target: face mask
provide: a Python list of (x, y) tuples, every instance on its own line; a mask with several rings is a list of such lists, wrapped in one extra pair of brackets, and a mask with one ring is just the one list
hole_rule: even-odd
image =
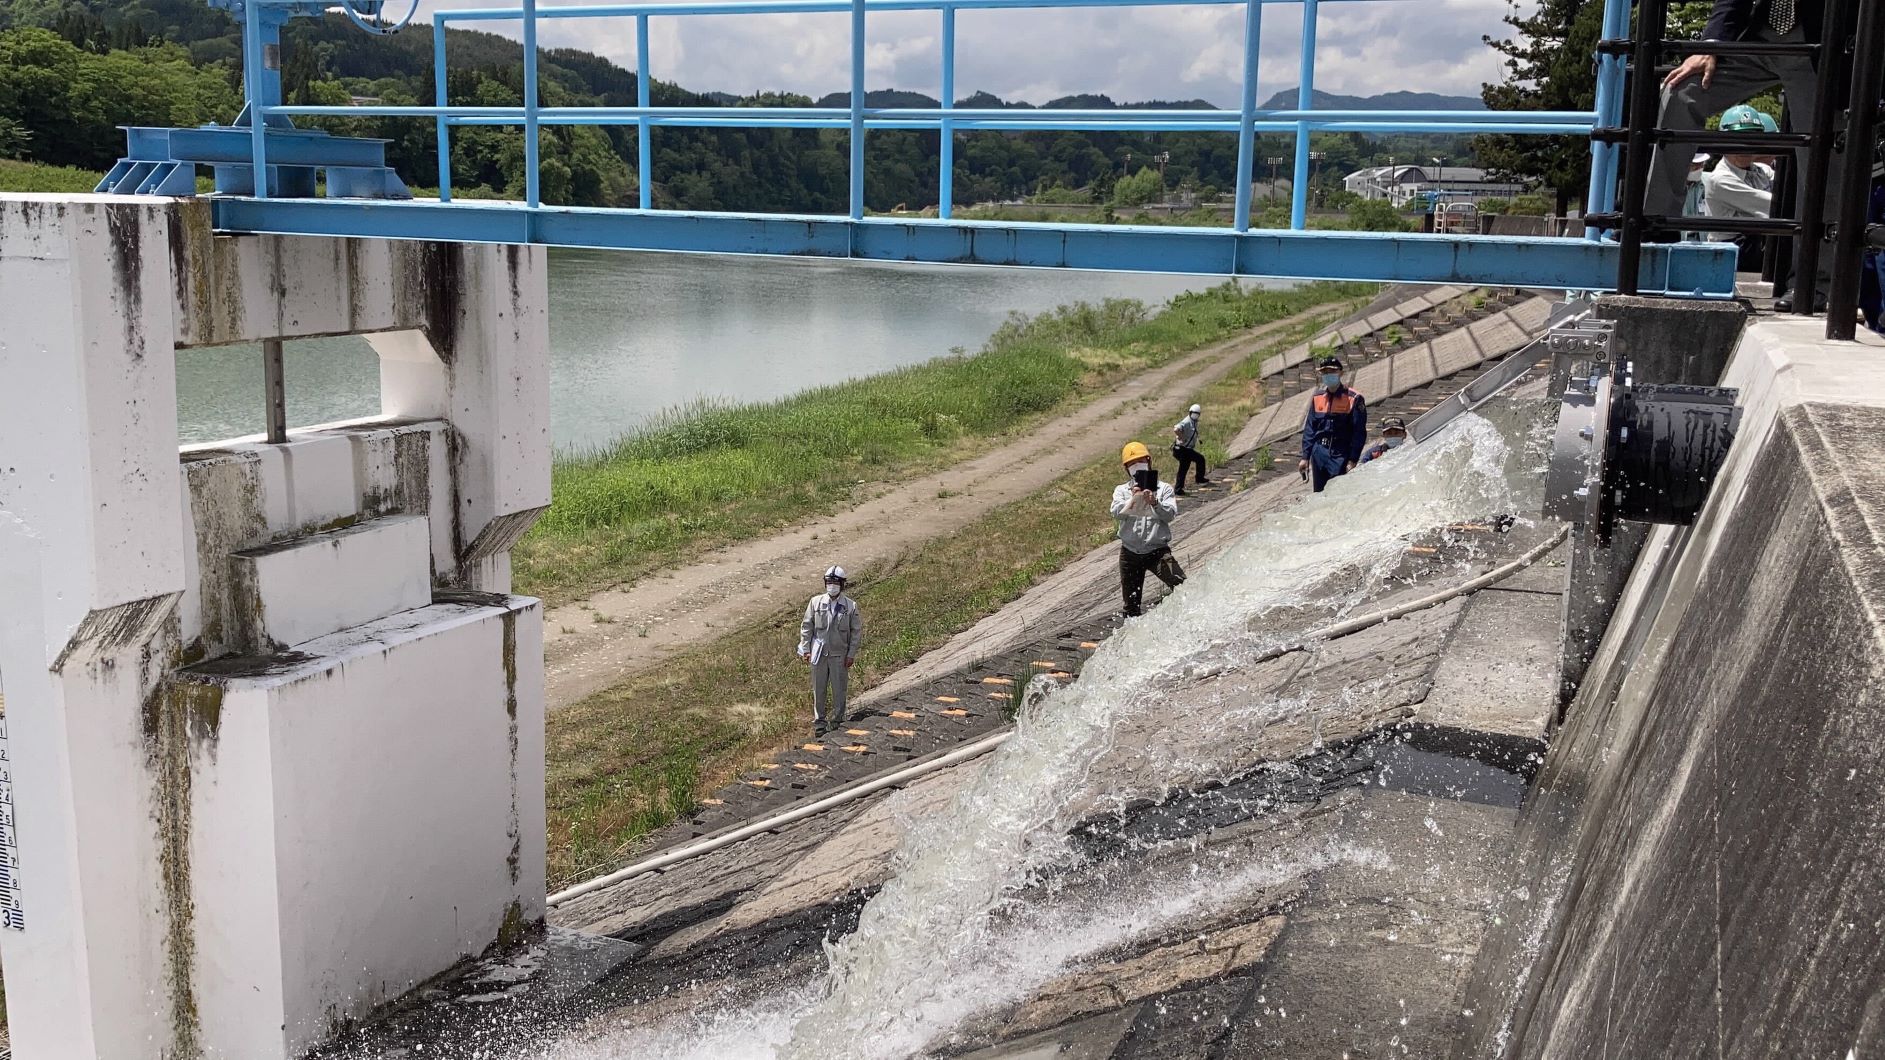
[(1396, 437), (1391, 436), (1383, 438), (1383, 444), (1390, 449), (1396, 448), (1403, 444), (1406, 438), (1402, 437)]
[(1194, 421), (1198, 420), (1201, 413), (1193, 412), (1188, 414), (1190, 419)]
[(841, 594), (842, 586), (838, 584), (827, 584), (826, 589), (827, 597), (835, 598)]
[(1127, 470), (1129, 474), (1135, 476), (1140, 472), (1151, 469), (1149, 463), (1141, 462), (1129, 466)]
[(1340, 384), (1341, 378), (1340, 373), (1323, 373), (1320, 378), (1323, 386), (1332, 389)]

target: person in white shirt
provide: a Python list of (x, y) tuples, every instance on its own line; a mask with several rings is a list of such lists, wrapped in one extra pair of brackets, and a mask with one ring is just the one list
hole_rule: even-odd
[(1151, 464), (1148, 448), (1135, 440), (1122, 449), (1122, 461), (1129, 479), (1114, 489), (1110, 510), (1115, 519), (1121, 547), (1119, 565), (1124, 616), (1132, 618), (1141, 614), (1144, 577), (1150, 572), (1175, 589), (1187, 579), (1171, 551), (1171, 523), (1178, 513), (1173, 486), (1159, 479)]
[[(1774, 171), (1756, 154), (1726, 154), (1702, 178), (1705, 216), (1717, 218), (1768, 218), (1772, 215)], [(1738, 271), (1761, 271), (1765, 236), (1715, 233), (1711, 237), (1714, 241), (1735, 242), (1740, 249)], [(1777, 127), (1771, 118), (1747, 106), (1739, 106), (1722, 115), (1721, 128), (1725, 131), (1773, 131)]]
[(833, 566), (824, 571), (825, 591), (813, 597), (807, 605), (801, 624), (797, 655), (810, 665), (813, 689), (814, 735), (821, 736), (845, 722), (849, 670), (853, 665), (861, 643), (862, 621), (856, 602), (843, 592), (849, 581), (843, 567)]
[[(1702, 181), (1705, 172), (1712, 159), (1707, 152), (1697, 152), (1692, 158), (1688, 176), (1687, 195), (1684, 202), (1683, 213), (1684, 217), (1697, 217), (1706, 216), (1704, 188)], [(1683, 241), (1701, 241), (1706, 239), (1706, 233), (1683, 231)]]

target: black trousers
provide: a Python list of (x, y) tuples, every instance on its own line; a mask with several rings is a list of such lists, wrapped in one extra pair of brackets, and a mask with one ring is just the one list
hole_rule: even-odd
[(1195, 462), (1197, 470), (1195, 482), (1202, 483), (1206, 482), (1206, 463), (1201, 453), (1194, 448), (1184, 446), (1174, 445), (1171, 450), (1177, 462), (1177, 470), (1174, 488), (1178, 491), (1184, 491), (1188, 467)]
[(1129, 616), (1141, 615), (1144, 580), (1149, 571), (1167, 585), (1174, 588), (1184, 583), (1186, 575), (1167, 546), (1148, 553), (1136, 553), (1122, 546), (1119, 559), (1120, 582), (1125, 613)]

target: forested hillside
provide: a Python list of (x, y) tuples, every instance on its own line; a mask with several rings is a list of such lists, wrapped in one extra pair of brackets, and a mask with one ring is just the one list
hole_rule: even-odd
[[(240, 106), (240, 33), (234, 20), (200, 0), (0, 0), (0, 157), (102, 171), (122, 153), (121, 125), (189, 125), (233, 119)], [(1224, 134), (1040, 133), (963, 133), (957, 146), (956, 202), (1006, 200), (1091, 186), (1102, 203), (1119, 177), (1161, 164), (1163, 186), (1227, 190), (1235, 182), (1235, 139)], [(652, 133), (656, 206), (688, 209), (834, 212), (842, 209), (848, 192), (848, 133), (843, 130), (662, 129)], [(336, 16), (291, 20), (284, 32), (284, 90), (291, 103), (344, 104), (359, 96), (394, 104), (432, 103), (431, 34), (423, 27), (389, 37), (370, 37)], [(577, 205), (625, 205), (635, 198), (636, 131), (629, 127), (544, 127), (542, 144), (544, 200)], [(873, 210), (934, 205), (938, 193), (938, 141), (934, 132), (874, 131), (867, 141), (867, 205)], [(449, 32), (449, 97), (453, 104), (519, 105), (522, 88), (521, 46), (483, 31)], [(468, 126), (453, 132), (453, 185), (462, 193), (519, 196), (523, 186), (523, 139), (519, 129)], [(544, 106), (634, 103), (637, 75), (589, 52), (557, 48), (543, 53), (540, 96)], [(1441, 154), (1466, 162), (1464, 138), (1371, 138), (1353, 133), (1315, 136), (1319, 183), (1338, 188), (1340, 175), (1371, 160)], [(415, 188), (436, 184), (436, 139), (429, 120), (364, 117), (318, 121), (333, 132), (389, 139), (390, 162)], [(807, 106), (811, 99), (782, 93), (740, 98), (717, 92), (696, 92), (655, 79), (649, 92), (657, 106)], [(936, 101), (916, 93), (888, 90), (867, 96), (872, 106), (934, 106)], [(1120, 106), (1106, 96), (1080, 95), (1044, 105), (1093, 109)], [(1289, 153), (1291, 142), (1277, 136), (1260, 145), (1258, 177), (1265, 157)], [(977, 92), (959, 104), (978, 108), (1022, 105)], [(1210, 107), (1205, 100), (1124, 104), (1170, 108)], [(849, 104), (842, 92), (816, 101), (825, 107)]]

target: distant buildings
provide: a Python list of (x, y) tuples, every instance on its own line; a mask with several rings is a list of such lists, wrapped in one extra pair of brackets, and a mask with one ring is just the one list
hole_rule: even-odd
[(1347, 190), (1365, 199), (1383, 199), (1398, 207), (1435, 198), (1453, 202), (1474, 202), (1489, 198), (1508, 198), (1524, 193), (1527, 189), (1519, 183), (1493, 181), (1482, 168), (1401, 164), (1361, 169), (1344, 177), (1344, 185)]

